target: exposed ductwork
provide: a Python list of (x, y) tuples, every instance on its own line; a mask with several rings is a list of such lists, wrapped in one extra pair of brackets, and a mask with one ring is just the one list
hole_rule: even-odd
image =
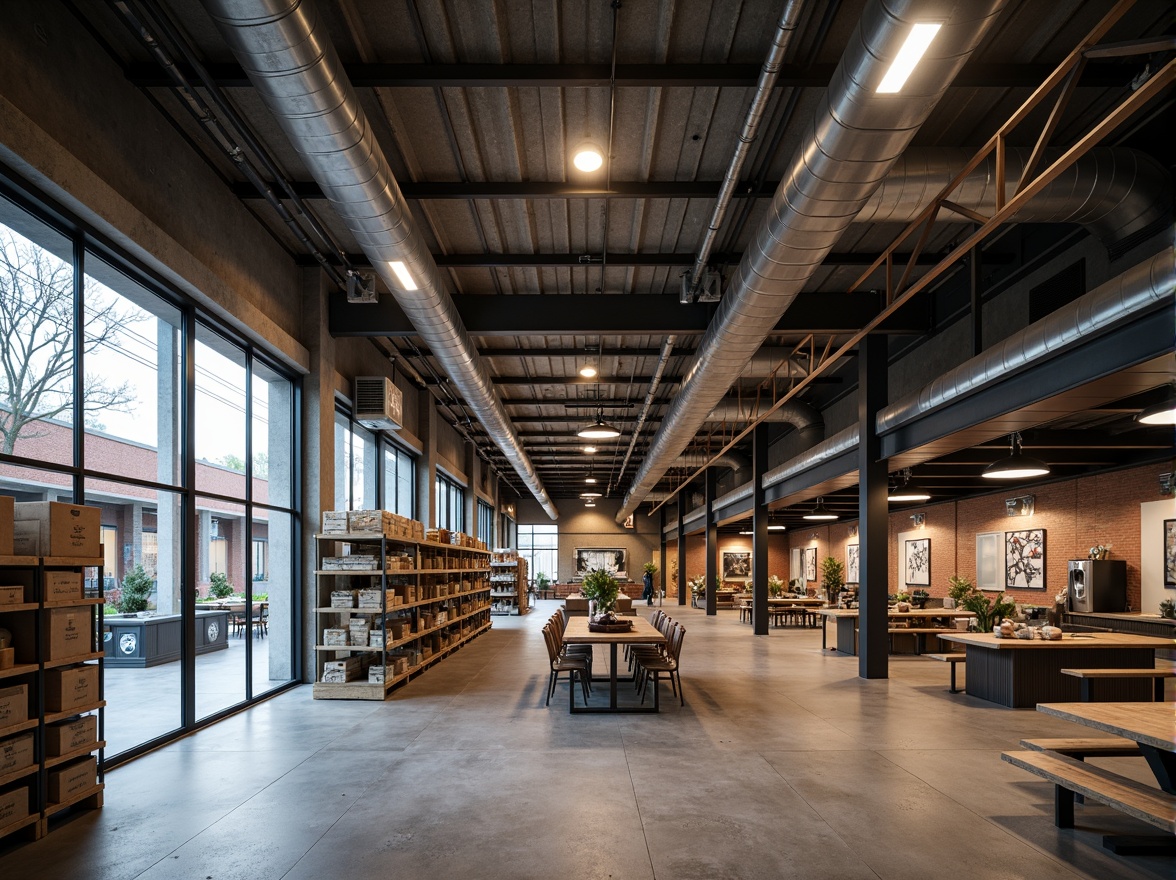
[[(931, 0), (871, 0), (865, 7), (844, 54), (768, 209), (766, 216), (734, 274), (730, 286), (700, 343), (682, 384), (616, 517), (622, 523), (681, 453), (848, 226), (885, 177), (995, 20), (1005, 0), (957, 3), (949, 9)], [(919, 20), (942, 21), (941, 29), (901, 93), (878, 96), (875, 90), (913, 26)]]
[(762, 486), (765, 490), (776, 484), (801, 473), (857, 447), (860, 439), (859, 425), (853, 425), (830, 437), (814, 447), (765, 473)]
[[(336, 212), (350, 230), (418, 332), (485, 429), (551, 518), (559, 515), (521, 443), (410, 212), (350, 82), (346, 78), (325, 24), (311, 0), (202, 0), (250, 80)], [(389, 263), (402, 263), (417, 289), (407, 291)]]
[(713, 466), (729, 468), (736, 471), (751, 467), (751, 460), (744, 455), (732, 450), (711, 461), (711, 455), (704, 452), (687, 452), (680, 455), (671, 463), (669, 467), (686, 467), (695, 468), (700, 467), (710, 462)]
[[(824, 425), (821, 413), (805, 401), (793, 400), (785, 403), (766, 417), (765, 421), (771, 423), (785, 423), (793, 425), (809, 447), (823, 439)], [(770, 404), (758, 406), (753, 402), (745, 403), (729, 398), (724, 398), (713, 408), (706, 421), (711, 422), (724, 421), (739, 424), (748, 422), (759, 415), (759, 410), (766, 409)]]
[[(1106, 244), (1113, 244), (1163, 219), (1170, 209), (1172, 193), (1171, 178), (1167, 170), (1148, 154), (1121, 147), (1097, 147), (1082, 156), (1015, 215), (1018, 222), (1055, 223), (1069, 222), (1084, 225)], [(975, 155), (973, 151), (947, 148), (911, 148), (902, 155), (857, 216), (855, 222), (911, 222)], [(991, 217), (995, 212), (996, 180), (995, 157), (990, 155), (952, 191), (951, 201)], [(1010, 148), (1005, 151), (1006, 196), (1014, 192), (1031, 151)], [(940, 221), (971, 222), (944, 208), (937, 217)], [(1046, 150), (1040, 168), (1052, 163), (1062, 154), (1062, 150)]]
[(918, 391), (889, 406), (877, 415), (876, 428), (880, 435), (892, 432), (906, 423), (996, 380), (1004, 378), (1037, 361), (1055, 355), (1059, 350), (1164, 303), (1171, 311), (1176, 293), (1176, 252), (1171, 246), (1099, 286), (1061, 309), (1037, 321), (998, 344), (942, 375)]

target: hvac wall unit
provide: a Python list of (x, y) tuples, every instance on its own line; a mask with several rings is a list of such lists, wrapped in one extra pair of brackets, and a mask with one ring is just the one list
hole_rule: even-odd
[(375, 430), (399, 430), (403, 424), (403, 407), (402, 392), (391, 379), (384, 377), (356, 377), (354, 384), (355, 419), (367, 428)]

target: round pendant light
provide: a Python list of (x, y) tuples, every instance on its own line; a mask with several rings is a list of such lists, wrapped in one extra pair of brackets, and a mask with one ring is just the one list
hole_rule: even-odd
[(1176, 425), (1176, 394), (1170, 393), (1169, 398), (1165, 401), (1155, 404), (1144, 409), (1135, 416), (1135, 420), (1141, 424), (1154, 425)]
[(1044, 476), (1050, 474), (1050, 468), (1045, 462), (1024, 454), (1021, 450), (1021, 440), (1019, 432), (1014, 432), (1010, 437), (1010, 455), (987, 466), (981, 474), (983, 478), (995, 480), (1004, 480), (1009, 481)]
[(820, 497), (812, 511), (804, 515), (803, 519), (807, 521), (830, 521), (838, 519), (838, 515), (828, 510), (823, 503), (823, 497)]
[(912, 472), (909, 468), (905, 468), (901, 471), (902, 483), (890, 489), (888, 496), (888, 503), (903, 503), (928, 501), (931, 497), (930, 493), (910, 481)]
[(619, 429), (603, 421), (603, 409), (598, 410), (596, 422), (586, 426), (577, 432), (577, 436), (587, 439), (610, 439), (618, 437), (621, 433)]
[(603, 166), (603, 155), (599, 147), (594, 143), (587, 141), (577, 146), (572, 155), (572, 163), (577, 170), (588, 173), (595, 172)]

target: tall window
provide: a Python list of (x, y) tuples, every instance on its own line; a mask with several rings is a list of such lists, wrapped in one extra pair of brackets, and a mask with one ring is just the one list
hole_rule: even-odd
[(438, 473), (436, 480), (436, 497), (437, 527), (465, 533), (465, 497), (464, 488), (446, 475)]
[(477, 501), (477, 538), (490, 546), (494, 546), (494, 508), (479, 498)]
[(376, 437), (373, 433), (352, 420), (347, 413), (336, 410), (335, 418), (335, 510), (375, 509), (378, 505), (377, 496), (378, 465)]
[(518, 554), (528, 560), (528, 570), (532, 579), (539, 573), (544, 573), (553, 581), (558, 580), (557, 552), (558, 548), (558, 527), (554, 525), (518, 525)]
[(383, 446), (384, 458), (383, 481), (383, 509), (393, 512), (411, 519), (415, 519), (415, 461), (410, 454), (385, 440)]

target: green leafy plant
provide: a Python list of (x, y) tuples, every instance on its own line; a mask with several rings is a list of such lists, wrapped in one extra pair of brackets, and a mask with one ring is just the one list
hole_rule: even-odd
[(652, 561), (648, 561), (644, 563), (643, 568), (644, 572), (652, 575), (656, 575), (659, 570), (658, 566)]
[(921, 588), (918, 588), (910, 592), (910, 601), (920, 608), (924, 608), (930, 597), (929, 591)]
[(253, 601), (268, 601), (269, 597), (268, 593), (253, 593)]
[(1161, 602), (1159, 606), (1159, 612), (1161, 617), (1168, 619), (1176, 619), (1176, 601), (1170, 599), (1166, 599)]
[(962, 606), (965, 598), (969, 595), (977, 591), (972, 580), (958, 575), (953, 575), (949, 578), (948, 587), (948, 594), (957, 604)]
[(137, 564), (124, 578), (122, 582), (122, 592), (118, 607), (121, 613), (136, 613), (148, 610), (148, 599), (154, 587), (154, 583), (141, 564)]
[(544, 572), (538, 572), (535, 576), (535, 585), (538, 590), (546, 590), (550, 585), (551, 581), (549, 576)]
[(594, 569), (584, 577), (581, 587), (581, 594), (591, 600), (595, 600), (597, 613), (601, 614), (615, 610), (619, 589), (618, 583), (611, 573), (602, 569)]
[(844, 585), (844, 564), (832, 556), (828, 556), (821, 562), (822, 586), (830, 602), (834, 601), (836, 596)]
[(210, 586), (209, 591), (210, 595), (218, 599), (223, 599), (229, 597), (234, 593), (234, 589), (227, 577), (224, 573), (215, 572), (210, 575)]
[(784, 592), (784, 583), (777, 575), (770, 575), (767, 582), (769, 596), (774, 597), (779, 597)]
[(1014, 601), (1005, 597), (1003, 592), (995, 595), (995, 600), (988, 595), (975, 590), (963, 598), (962, 607), (967, 610), (974, 612), (976, 616), (975, 621), (976, 629), (981, 632), (989, 632), (1006, 617), (1012, 616), (1016, 607)]
[(909, 602), (911, 598), (910, 594), (906, 590), (901, 590), (897, 593), (896, 593), (894, 598), (896, 602)]

